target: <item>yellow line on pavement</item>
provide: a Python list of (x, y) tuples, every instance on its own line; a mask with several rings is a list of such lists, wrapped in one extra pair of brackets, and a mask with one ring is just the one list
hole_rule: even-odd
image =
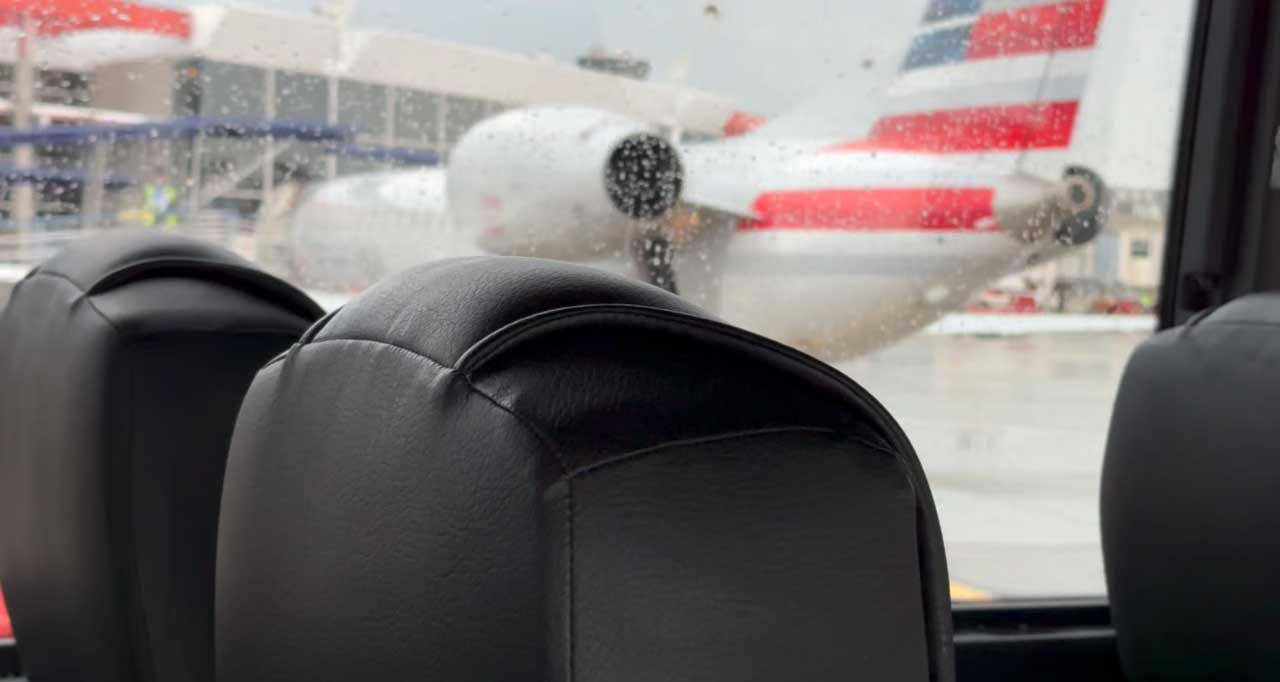
[(959, 602), (976, 602), (991, 601), (993, 597), (990, 593), (978, 589), (955, 581), (950, 581), (950, 593), (952, 601)]

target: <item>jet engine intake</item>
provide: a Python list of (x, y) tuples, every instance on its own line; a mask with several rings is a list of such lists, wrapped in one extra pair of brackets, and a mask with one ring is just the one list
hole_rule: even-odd
[(665, 220), (680, 198), (684, 173), (677, 149), (647, 126), (615, 114), (585, 108), (534, 108), (509, 111), (477, 124), (460, 140), (449, 156), (446, 181), (449, 207), (456, 224), (475, 230), (478, 247), (493, 254), (548, 257), (565, 260), (585, 260), (612, 254), (624, 254), (635, 231)]

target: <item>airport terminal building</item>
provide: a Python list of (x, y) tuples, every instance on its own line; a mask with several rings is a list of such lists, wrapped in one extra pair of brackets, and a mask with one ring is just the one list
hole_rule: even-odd
[[(198, 207), (237, 208), (248, 213), (270, 198), (273, 187), (290, 178), (311, 179), (445, 161), (451, 146), (477, 121), (509, 107), (571, 104), (597, 107), (680, 129), (688, 139), (717, 138), (745, 119), (726, 98), (640, 79), (648, 69), (644, 61), (600, 51), (583, 58), (584, 67), (551, 59), (470, 47), (388, 30), (348, 29), (332, 18), (211, 4), (180, 10), (131, 5), (128, 13), (95, 17), (92, 31), (71, 30), (89, 20), (76, 17), (45, 18), (29, 44), (37, 71), (31, 126), (136, 126), (136, 134), (110, 130), (107, 146), (32, 135), (38, 169), (61, 169), (67, 180), (57, 192), (43, 191), (37, 210), (40, 216), (77, 215), (82, 193), (104, 183), (119, 203), (128, 203), (129, 188), (162, 178), (192, 188)], [(20, 25), (0, 19), (0, 125), (13, 125)], [(0, 165), (13, 166), (14, 144), (0, 150)]]

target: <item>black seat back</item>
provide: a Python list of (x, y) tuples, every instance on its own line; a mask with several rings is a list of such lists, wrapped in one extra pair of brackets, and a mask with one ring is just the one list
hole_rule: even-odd
[(385, 680), (719, 680), (952, 679), (946, 566), (933, 504), (914, 452), (896, 424), (871, 397), (835, 370), (787, 348), (712, 320), (665, 291), (581, 266), (518, 258), (445, 261), (411, 270), (378, 285), (314, 328), (299, 346), (258, 373), (238, 419), (224, 494), (218, 573), (218, 672), (220, 680), (346, 680), (369, 675)]
[(307, 297), (225, 250), (183, 237), (131, 231), (81, 240), (33, 271), (15, 290), (0, 322), (0, 573), (27, 675), (36, 680), (207, 680), (212, 678), (212, 595), (217, 516), (226, 452), (237, 410), (255, 370), (293, 343), (321, 312)]
[(1120, 388), (1107, 445), (1102, 488), (1102, 533), (1108, 586), (1121, 657), (1127, 674), (1134, 680), (1272, 680), (1280, 676), (1280, 596), (1275, 589), (1280, 583), (1280, 447), (1280, 293), (1240, 298), (1181, 328), (1161, 332), (1139, 346), (1128, 363)]

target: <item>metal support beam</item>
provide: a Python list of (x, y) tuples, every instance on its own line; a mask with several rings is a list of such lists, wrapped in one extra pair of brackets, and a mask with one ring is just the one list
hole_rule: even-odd
[[(260, 206), (265, 206), (271, 203), (274, 192), (274, 169), (276, 154), (274, 136), (268, 135), (264, 140), (264, 149), (261, 163), (262, 173), (262, 180)], [(268, 121), (274, 121), (276, 117), (276, 71), (272, 68), (267, 68), (264, 75), (264, 86), (266, 91), (265, 102), (265, 116)]]
[[(20, 31), (14, 75), (14, 97), (13, 120), (14, 128), (20, 130), (32, 127), (36, 84), (36, 72), (34, 56), (34, 43), (35, 23), (29, 12), (23, 12), (20, 17)], [(13, 189), (11, 209), (11, 216), (19, 232), (32, 230), (36, 213), (35, 187), (29, 182), (18, 182)], [(34, 168), (34, 147), (30, 144), (18, 144), (14, 150), (14, 165), (19, 171)]]
[(109, 143), (100, 139), (93, 144), (91, 152), (88, 176), (83, 189), (81, 213), (81, 222), (82, 228), (87, 229), (98, 227), (103, 221), (103, 212), (105, 193), (105, 184)]

